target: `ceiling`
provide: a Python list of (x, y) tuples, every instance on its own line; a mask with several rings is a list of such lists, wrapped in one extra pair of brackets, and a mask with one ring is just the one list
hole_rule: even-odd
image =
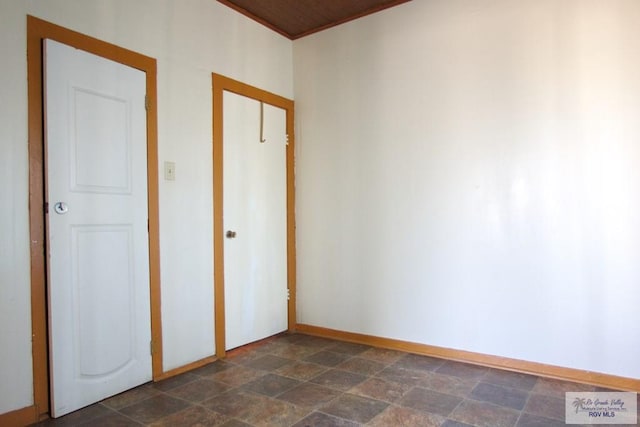
[(407, 2), (411, 0), (217, 0), (221, 3), (243, 14), (292, 40), (380, 11)]

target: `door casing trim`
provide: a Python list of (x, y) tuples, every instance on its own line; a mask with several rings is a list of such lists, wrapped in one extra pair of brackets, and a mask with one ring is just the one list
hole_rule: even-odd
[(226, 353), (225, 301), (224, 296), (224, 272), (223, 173), (223, 92), (227, 91), (281, 108), (286, 111), (286, 129), (288, 138), (286, 149), (287, 251), (287, 277), (289, 293), (289, 298), (287, 306), (289, 331), (294, 331), (296, 324), (296, 269), (295, 226), (295, 187), (294, 160), (295, 144), (294, 121), (294, 101), (272, 93), (213, 72), (212, 77), (213, 107), (213, 201), (214, 221), (213, 225), (214, 253), (214, 314), (216, 357), (223, 358)]
[(155, 59), (91, 37), (28, 15), (27, 22), (28, 128), (29, 174), (29, 207), (32, 339), (34, 404), (38, 418), (44, 418), (49, 412), (49, 379), (47, 305), (46, 224), (44, 211), (45, 195), (45, 183), (44, 166), (45, 162), (43, 92), (43, 39), (50, 39), (143, 71), (146, 75), (147, 109), (146, 123), (147, 131), (147, 161), (148, 209), (151, 336), (153, 341), (152, 372), (154, 380), (162, 375), (163, 365), (160, 288), (158, 188), (157, 133), (157, 68)]

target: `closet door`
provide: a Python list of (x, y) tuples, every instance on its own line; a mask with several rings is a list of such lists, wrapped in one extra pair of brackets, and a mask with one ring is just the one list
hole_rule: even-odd
[(287, 258), (286, 111), (250, 98), (225, 91), (223, 96), (224, 116), (223, 122), (224, 190), (223, 196), (225, 241), (224, 246), (226, 351), (287, 330)]

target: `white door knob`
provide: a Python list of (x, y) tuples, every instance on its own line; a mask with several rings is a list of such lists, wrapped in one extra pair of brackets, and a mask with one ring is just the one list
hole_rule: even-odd
[(55, 202), (54, 208), (55, 212), (61, 215), (67, 213), (68, 211), (68, 206), (63, 202), (57, 202), (56, 204)]

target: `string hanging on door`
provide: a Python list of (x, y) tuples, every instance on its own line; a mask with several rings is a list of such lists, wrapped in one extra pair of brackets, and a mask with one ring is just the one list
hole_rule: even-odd
[(267, 141), (264, 137), (264, 103), (260, 101), (260, 143), (263, 143)]

